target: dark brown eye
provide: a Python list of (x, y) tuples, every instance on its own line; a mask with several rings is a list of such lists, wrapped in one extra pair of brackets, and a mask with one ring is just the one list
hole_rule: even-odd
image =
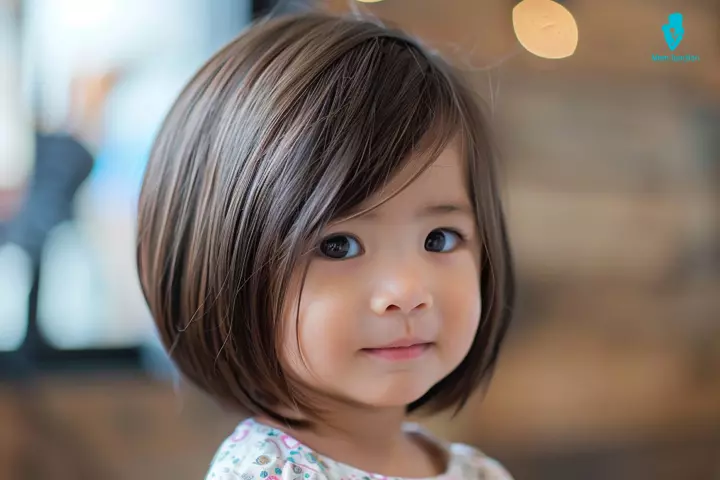
[(459, 245), (463, 238), (459, 233), (448, 229), (436, 229), (429, 233), (425, 241), (425, 249), (428, 251), (440, 253), (446, 253), (452, 251)]
[(362, 250), (357, 240), (352, 237), (342, 234), (344, 235), (334, 235), (322, 240), (319, 246), (320, 253), (324, 256), (333, 259), (344, 259), (351, 258), (358, 255)]

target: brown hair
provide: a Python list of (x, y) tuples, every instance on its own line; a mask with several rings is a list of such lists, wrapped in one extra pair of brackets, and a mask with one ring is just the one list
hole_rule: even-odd
[(312, 416), (313, 408), (281, 363), (279, 325), (290, 278), (308, 246), (315, 246), (325, 225), (348, 214), (383, 187), (403, 167), (411, 153), (422, 152), (428, 159), (418, 176), (452, 139), (459, 138), (467, 165), (467, 189), (476, 214), (482, 246), (480, 279), (483, 310), (474, 343), (462, 364), (407, 408), (409, 412), (425, 406), (430, 413), (454, 406), (459, 410), (474, 390), (490, 378), (510, 318), (514, 294), (512, 263), (496, 179), (496, 153), (479, 99), (450, 64), (399, 29), (370, 20), (312, 12), (259, 20), (212, 57), (189, 82), (166, 118), (152, 150), (139, 201), (137, 261), (142, 288), (164, 344), (181, 373), (222, 402), (251, 415), (264, 414), (289, 424), (301, 425), (279, 414), (275, 407), (297, 405)]

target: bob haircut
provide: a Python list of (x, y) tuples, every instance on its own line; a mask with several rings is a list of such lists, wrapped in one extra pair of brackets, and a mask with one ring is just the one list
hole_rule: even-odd
[(142, 289), (164, 345), (182, 374), (225, 406), (248, 415), (263, 414), (289, 425), (312, 427), (312, 423), (282, 416), (277, 408), (294, 407), (318, 420), (317, 411), (281, 360), (280, 323), (291, 276), (309, 247), (317, 246), (323, 229), (332, 221), (362, 214), (356, 208), (378, 191), (418, 152), (426, 159), (416, 176), (435, 160), (448, 143), (459, 137), (466, 166), (466, 188), (475, 212), (480, 241), (480, 296), (483, 307), (479, 326), (470, 351), (458, 367), (407, 408), (408, 413), (418, 410), (432, 414), (454, 406), (460, 411), (471, 394), (490, 379), (511, 316), (514, 294), (512, 260), (496, 178), (496, 150), (479, 100), (458, 73), (438, 55), (397, 28), (372, 20), (313, 11), (257, 21), (210, 59), (189, 82), (167, 115), (153, 146), (139, 198), (137, 260)]

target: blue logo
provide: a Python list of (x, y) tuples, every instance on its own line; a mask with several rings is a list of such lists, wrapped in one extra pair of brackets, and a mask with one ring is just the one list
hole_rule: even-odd
[(666, 42), (670, 50), (674, 51), (680, 43), (684, 34), (684, 29), (682, 25), (683, 17), (682, 13), (671, 13), (668, 18), (668, 23), (663, 25), (662, 28)]
[[(683, 16), (681, 13), (673, 13), (668, 16), (668, 23), (661, 26), (665, 39), (670, 51), (674, 51), (679, 45), (684, 37)], [(681, 63), (696, 62), (700, 61), (700, 56), (688, 54), (678, 55), (672, 54), (667, 55), (663, 54), (652, 54), (652, 61), (657, 62), (676, 62)]]

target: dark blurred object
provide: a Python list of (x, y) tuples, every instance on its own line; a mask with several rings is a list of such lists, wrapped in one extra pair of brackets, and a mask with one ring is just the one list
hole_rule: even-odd
[(34, 263), (39, 262), (43, 246), (50, 231), (59, 224), (72, 218), (72, 205), (77, 190), (90, 174), (94, 160), (89, 151), (79, 142), (68, 134), (54, 134), (36, 133), (36, 153), (35, 168), (25, 197), (19, 211), (5, 228), (5, 240), (21, 246), (30, 256)]
[(19, 351), (8, 356), (14, 367), (3, 370), (19, 378), (30, 374), (30, 358), (46, 344), (37, 327), (37, 303), (43, 250), (49, 234), (57, 225), (72, 218), (73, 203), (77, 190), (90, 174), (94, 162), (93, 157), (88, 150), (70, 135), (37, 133), (35, 168), (26, 195), (16, 216), (12, 218), (6, 227), (1, 243), (10, 242), (20, 246), (30, 257), (33, 274), (33, 279), (29, 300), (29, 314), (26, 340)]

